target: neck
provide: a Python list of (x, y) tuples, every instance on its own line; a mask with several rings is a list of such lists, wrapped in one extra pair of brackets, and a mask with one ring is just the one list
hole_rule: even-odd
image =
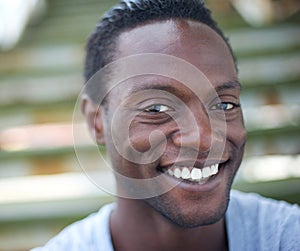
[(117, 202), (117, 207), (111, 216), (110, 225), (113, 243), (116, 251), (138, 251), (142, 250), (145, 251), (156, 250), (160, 251), (179, 250), (193, 251), (196, 250), (206, 251), (221, 250), (227, 250), (227, 241), (225, 223), (223, 219), (214, 224), (192, 228), (184, 228), (173, 223), (157, 212), (145, 202), (141, 200), (135, 200), (119, 198)]

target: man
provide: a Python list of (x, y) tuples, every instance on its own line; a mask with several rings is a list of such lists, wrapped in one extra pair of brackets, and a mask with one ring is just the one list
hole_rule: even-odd
[(197, 0), (142, 0), (128, 1), (124, 0), (105, 14), (90, 38), (87, 47), (85, 75), (87, 82), (82, 104), (82, 110), (92, 134), (98, 144), (105, 144), (116, 180), (118, 197), (115, 204), (106, 206), (97, 213), (67, 228), (44, 247), (36, 250), (53, 250), (144, 251), (157, 250), (161, 251), (176, 250), (192, 251), (197, 250), (300, 250), (300, 208), (283, 202), (277, 202), (254, 195), (248, 195), (230, 190), (233, 179), (242, 159), (246, 137), (239, 97), (240, 89), (235, 62), (230, 45), (202, 2)]

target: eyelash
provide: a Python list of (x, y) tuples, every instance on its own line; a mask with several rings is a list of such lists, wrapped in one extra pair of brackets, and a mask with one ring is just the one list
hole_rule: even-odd
[[(168, 107), (168, 106), (160, 104), (154, 104), (156, 105), (152, 105), (144, 109), (145, 112), (152, 113), (163, 113), (172, 109)], [(160, 110), (156, 108), (158, 107), (162, 107), (164, 108), (163, 111), (154, 111), (156, 110)]]
[[(210, 109), (213, 110), (218, 110), (229, 111), (234, 109), (240, 107), (240, 104), (236, 104), (231, 102), (223, 102), (216, 104), (211, 107)], [(232, 107), (229, 108), (225, 108), (224, 105), (228, 106), (228, 105)]]
[[(241, 104), (237, 104), (230, 102), (222, 102), (217, 104), (216, 104), (211, 107), (210, 109), (213, 110), (218, 110), (229, 111), (234, 109), (241, 106), (239, 105)], [(160, 104), (155, 104), (150, 106), (143, 110), (146, 112), (151, 113), (162, 113), (171, 110), (168, 106)], [(157, 107), (162, 107), (164, 108), (163, 111), (156, 111), (160, 109)], [(223, 106), (230, 106), (229, 108)]]

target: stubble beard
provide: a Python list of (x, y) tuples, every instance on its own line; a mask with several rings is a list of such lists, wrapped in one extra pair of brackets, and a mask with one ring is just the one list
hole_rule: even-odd
[(159, 214), (172, 224), (182, 228), (193, 228), (210, 225), (215, 223), (224, 218), (228, 206), (229, 200), (229, 196), (230, 189), (226, 194), (218, 207), (213, 209), (209, 211), (206, 211), (200, 214), (192, 215), (185, 215), (181, 213), (177, 205), (168, 198), (165, 194), (152, 198), (145, 200), (146, 203), (151, 207)]

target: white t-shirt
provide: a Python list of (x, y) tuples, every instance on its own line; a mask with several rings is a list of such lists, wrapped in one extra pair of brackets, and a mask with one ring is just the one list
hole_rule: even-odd
[[(300, 251), (300, 207), (296, 205), (291, 205), (285, 202), (267, 199), (255, 194), (247, 194), (236, 191), (231, 191), (230, 202), (225, 216), (229, 247), (229, 251)], [(114, 251), (109, 228), (109, 216), (116, 204), (109, 204), (100, 209), (97, 213), (91, 215), (86, 218), (67, 227), (59, 234), (51, 240), (43, 247), (34, 249), (31, 251)]]

